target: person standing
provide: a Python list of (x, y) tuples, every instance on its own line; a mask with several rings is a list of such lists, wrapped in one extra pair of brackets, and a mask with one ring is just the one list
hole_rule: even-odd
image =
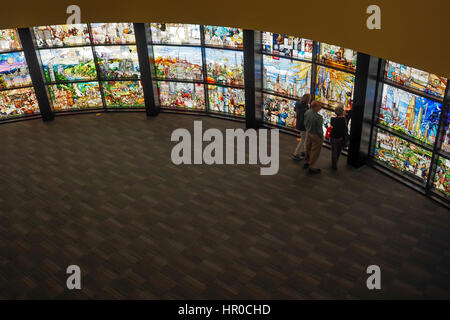
[(304, 116), (305, 112), (309, 109), (309, 105), (311, 100), (311, 94), (304, 94), (300, 100), (296, 102), (295, 106), (296, 116), (296, 127), (298, 131), (299, 129), (300, 135), (300, 140), (298, 143), (292, 156), (292, 159), (298, 161), (304, 159), (305, 155), (305, 151), (307, 136), (306, 130), (304, 122)]
[(304, 122), (307, 133), (305, 161), (304, 167), (305, 169), (309, 168), (309, 173), (320, 173), (320, 169), (316, 168), (315, 166), (320, 154), (323, 142), (323, 118), (318, 112), (322, 109), (322, 104), (318, 101), (314, 100), (311, 104), (311, 108), (305, 112), (304, 117)]
[(344, 109), (342, 106), (338, 106), (335, 110), (336, 117), (331, 118), (330, 122), (331, 128), (332, 126), (330, 140), (331, 146), (332, 168), (337, 171), (337, 164), (341, 153), (345, 143), (345, 141), (348, 135), (347, 122), (345, 115)]

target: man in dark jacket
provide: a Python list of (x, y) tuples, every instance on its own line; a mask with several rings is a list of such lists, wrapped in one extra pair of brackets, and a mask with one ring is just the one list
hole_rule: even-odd
[(298, 131), (299, 129), (300, 135), (300, 139), (292, 156), (292, 159), (298, 161), (304, 159), (305, 153), (306, 140), (307, 136), (304, 120), (304, 113), (308, 110), (311, 99), (311, 94), (304, 94), (300, 100), (296, 102), (295, 106), (296, 112), (296, 127)]

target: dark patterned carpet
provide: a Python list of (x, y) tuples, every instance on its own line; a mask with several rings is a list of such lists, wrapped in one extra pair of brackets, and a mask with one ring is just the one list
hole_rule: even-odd
[[(319, 163), (323, 170), (320, 176), (311, 176), (289, 158), (296, 142), (294, 137), (280, 134), (280, 170), (277, 176), (260, 176), (258, 166), (208, 166), (204, 165), (176, 166), (170, 162), (170, 133), (178, 127), (192, 128), (194, 119), (202, 119), (204, 127), (228, 128), (243, 127), (241, 123), (196, 116), (161, 114), (156, 118), (148, 118), (142, 113), (115, 114), (63, 116), (50, 123), (34, 120), (0, 125), (1, 148), (0, 195), (0, 298), (148, 298), (153, 299), (200, 298), (313, 299), (336, 298), (450, 298), (450, 212), (438, 204), (369, 167), (357, 169), (347, 167), (343, 158), (339, 172), (329, 170), (330, 152), (324, 148)], [(66, 290), (66, 266), (78, 264), (82, 271), (82, 291)], [(380, 292), (366, 289), (366, 266), (378, 264), (382, 271)]]

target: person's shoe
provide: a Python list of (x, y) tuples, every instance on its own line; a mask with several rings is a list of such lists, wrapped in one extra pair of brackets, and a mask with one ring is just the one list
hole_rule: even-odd
[(305, 169), (309, 168), (309, 164), (307, 163), (305, 163), (303, 167), (305, 168), (303, 169)]
[(317, 168), (309, 168), (309, 172), (315, 174), (317, 174), (321, 172), (321, 170)]
[(291, 159), (295, 161), (299, 161), (303, 159), (299, 157), (301, 156), (299, 156), (294, 154), (291, 156)]

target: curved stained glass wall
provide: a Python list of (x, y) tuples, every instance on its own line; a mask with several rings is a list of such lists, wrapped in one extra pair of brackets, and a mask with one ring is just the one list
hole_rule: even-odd
[(421, 70), (386, 60), (382, 72), (382, 79), (379, 88), (379, 96), (374, 120), (372, 156), (375, 162), (423, 189), (445, 199), (450, 199), (450, 189), (449, 185), (450, 177), (449, 123), (448, 106), (444, 105), (447, 85), (447, 79), (438, 76)]
[(95, 23), (91, 24), (42, 26), (33, 28), (36, 45), (38, 52), (53, 111), (60, 112), (90, 110), (101, 110), (105, 108), (144, 108), (144, 101), (133, 27), (133, 23)]
[(18, 118), (40, 114), (39, 106), (35, 94), (24, 53), (23, 53), (18, 33), (16, 29), (4, 29), (0, 31), (0, 120)]
[(152, 52), (151, 62), (154, 66), (160, 104), (163, 109), (192, 110), (237, 117), (245, 117), (245, 112), (243, 42), (243, 30), (238, 28), (211, 26), (205, 26), (190, 24), (150, 23)]
[[(418, 69), (390, 61), (381, 60), (376, 102), (374, 106), (370, 155), (373, 164), (446, 201), (450, 200), (450, 115), (449, 110), (450, 96), (447, 79)], [(144, 110), (145, 106), (142, 75), (133, 23), (93, 23), (89, 24), (61, 25), (33, 27), (34, 43), (52, 110), (57, 113), (63, 112), (117, 110)], [(243, 30), (238, 28), (191, 24), (151, 23), (146, 24), (151, 73), (161, 108), (167, 110), (191, 111), (237, 118), (245, 118), (244, 67), (245, 69)], [(296, 126), (295, 102), (307, 93), (323, 104), (322, 114), (326, 130), (337, 106), (343, 104), (351, 127), (358, 53), (350, 49), (302, 38), (268, 32), (256, 32), (261, 35), (262, 51), (255, 54), (261, 55), (262, 121), (267, 125), (294, 131)], [(0, 121), (33, 116), (40, 112), (28, 67), (16, 29), (0, 29)]]

